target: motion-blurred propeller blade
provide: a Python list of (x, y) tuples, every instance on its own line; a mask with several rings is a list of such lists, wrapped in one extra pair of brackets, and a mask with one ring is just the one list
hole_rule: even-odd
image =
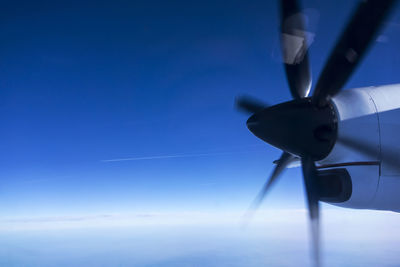
[(316, 85), (314, 93), (312, 98), (313, 102), (321, 106), (325, 105), (328, 98), (333, 96), (341, 90), (365, 54), (368, 47), (373, 41), (385, 18), (391, 8), (396, 1), (394, 0), (369, 0), (367, 1), (360, 1), (356, 11), (336, 44), (327, 61)]
[(344, 137), (337, 138), (337, 142), (370, 157), (375, 158), (382, 161), (391, 168), (395, 169), (400, 171), (400, 160), (397, 155), (397, 151), (392, 148), (387, 147), (383, 147), (379, 150), (384, 151), (381, 156), (377, 154), (377, 148), (367, 143), (354, 138)]
[(291, 94), (296, 99), (306, 97), (309, 93), (311, 85), (311, 77), (309, 68), (307, 34), (304, 27), (304, 17), (300, 12), (299, 6), (296, 0), (280, 0), (281, 16), (281, 45), (285, 70)]
[(238, 109), (247, 113), (252, 114), (256, 113), (264, 109), (269, 106), (256, 99), (248, 96), (242, 96), (236, 98), (235, 104)]
[(253, 210), (256, 210), (259, 206), (265, 197), (267, 193), (271, 187), (280, 175), (295, 157), (286, 152), (283, 152), (274, 169), (269, 179), (265, 184), (253, 202), (251, 206)]
[(310, 221), (311, 232), (312, 244), (312, 249), (315, 266), (320, 266), (320, 241), (319, 218), (319, 205), (318, 180), (318, 176), (315, 164), (311, 158), (312, 157), (302, 157), (302, 165), (303, 175), (307, 197), (308, 209)]
[(244, 219), (244, 225), (248, 225), (247, 224), (251, 219), (254, 214), (254, 213), (258, 208), (260, 204), (261, 204), (267, 193), (271, 187), (280, 175), (295, 157), (289, 153), (285, 152), (283, 152), (274, 169), (269, 179), (265, 184), (262, 189), (254, 200), (249, 208), (245, 214)]

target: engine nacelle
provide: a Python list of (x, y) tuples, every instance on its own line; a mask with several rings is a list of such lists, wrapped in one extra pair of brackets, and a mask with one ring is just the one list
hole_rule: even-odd
[[(321, 196), (321, 200), (336, 205), (346, 207), (400, 211), (400, 165), (396, 166), (390, 158), (400, 159), (400, 85), (392, 85), (388, 86), (362, 88), (342, 91), (331, 100), (336, 111), (338, 122), (337, 121), (338, 136), (337, 141), (329, 155), (318, 163), (321, 174), (321, 179), (324, 188), (320, 190), (327, 196)], [(329, 183), (334, 187), (329, 189)], [(341, 190), (337, 189), (341, 186)]]

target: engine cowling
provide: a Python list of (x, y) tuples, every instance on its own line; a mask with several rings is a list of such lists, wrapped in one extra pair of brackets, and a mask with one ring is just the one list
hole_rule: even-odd
[[(337, 179), (329, 178), (335, 180), (337, 185), (341, 180), (342, 190), (339, 195), (334, 198), (330, 198), (325, 199), (321, 197), (322, 201), (341, 206), (355, 208), (371, 208), (378, 186), (379, 176), (380, 143), (379, 130), (379, 124), (376, 107), (372, 98), (369, 94), (367, 88), (362, 88), (343, 91), (332, 99), (333, 106), (336, 110), (337, 122), (337, 140), (329, 155), (324, 159), (318, 162), (321, 169), (321, 174), (327, 177), (332, 177), (336, 175)], [(371, 151), (367, 154), (346, 145), (342, 140), (352, 140), (369, 145)], [(323, 182), (324, 178), (322, 175), (321, 179)], [(340, 199), (344, 201), (337, 201)]]
[[(318, 162), (321, 178), (326, 188), (332, 182), (335, 189), (326, 189), (325, 196), (321, 196), (321, 200), (336, 205), (353, 208), (375, 209), (384, 210), (400, 211), (400, 141), (398, 137), (400, 133), (400, 85), (391, 85), (387, 86), (362, 88), (342, 91), (331, 100), (337, 116), (337, 140), (329, 155)], [(347, 200), (339, 197), (346, 195), (349, 184), (345, 185), (346, 179), (351, 182), (351, 193)], [(348, 174), (336, 174), (337, 178), (327, 178), (324, 182), (324, 177), (333, 177), (338, 169), (344, 169)], [(339, 195), (337, 187), (342, 180), (342, 191)], [(363, 149), (358, 149), (357, 143), (362, 145)], [(349, 143), (357, 144), (355, 146), (349, 146)], [(349, 177), (344, 179), (339, 177)]]

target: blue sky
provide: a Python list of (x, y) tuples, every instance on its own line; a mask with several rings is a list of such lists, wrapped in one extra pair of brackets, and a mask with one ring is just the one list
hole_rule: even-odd
[[(111, 214), (172, 214), (233, 212), (240, 215), (248, 206), (268, 176), (280, 152), (257, 139), (245, 127), (246, 116), (233, 109), (234, 97), (243, 94), (253, 95), (273, 105), (290, 99), (279, 52), (277, 1), (202, 1), (34, 1), (8, 1), (3, 4), (0, 25), (3, 40), (0, 46), (0, 119), (3, 127), (0, 136), (0, 175), (0, 206), (2, 222), (12, 229), (11, 217), (29, 221), (33, 218), (71, 218), (62, 216), (100, 216)], [(399, 83), (400, 57), (398, 51), (400, 40), (400, 11), (397, 7), (388, 21), (382, 34), (345, 88), (394, 83)], [(310, 59), (315, 82), (329, 52), (356, 2), (352, 1), (311, 1), (302, 1), (309, 20), (308, 27), (315, 35), (311, 46)], [(302, 209), (304, 205), (302, 182), (299, 169), (289, 169), (271, 193), (264, 208), (279, 209)], [(110, 161), (106, 160), (143, 157), (157, 157), (153, 159), (128, 161)]]

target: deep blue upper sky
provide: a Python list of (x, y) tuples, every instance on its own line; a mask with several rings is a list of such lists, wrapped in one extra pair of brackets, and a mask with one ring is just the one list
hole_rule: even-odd
[[(245, 209), (269, 174), (273, 161), (281, 152), (256, 139), (245, 127), (246, 116), (233, 110), (234, 97), (241, 94), (253, 95), (271, 104), (291, 100), (280, 59), (277, 6), (275, 1), (83, 1), (9, 1), (2, 4), (0, 58), (0, 119), (2, 126), (0, 133), (0, 209), (4, 215), (60, 214), (129, 211)], [(400, 24), (398, 8), (389, 19), (382, 34), (345, 88), (400, 82), (400, 56), (398, 50), (400, 42)], [(309, 20), (309, 28), (315, 35), (310, 54), (314, 83), (328, 54), (351, 12), (356, 1), (310, 1), (302, 1)], [(300, 170), (289, 170), (271, 196), (270, 202), (277, 207), (303, 206)], [(103, 162), (110, 159), (178, 155), (192, 155), (186, 157), (131, 161)]]

